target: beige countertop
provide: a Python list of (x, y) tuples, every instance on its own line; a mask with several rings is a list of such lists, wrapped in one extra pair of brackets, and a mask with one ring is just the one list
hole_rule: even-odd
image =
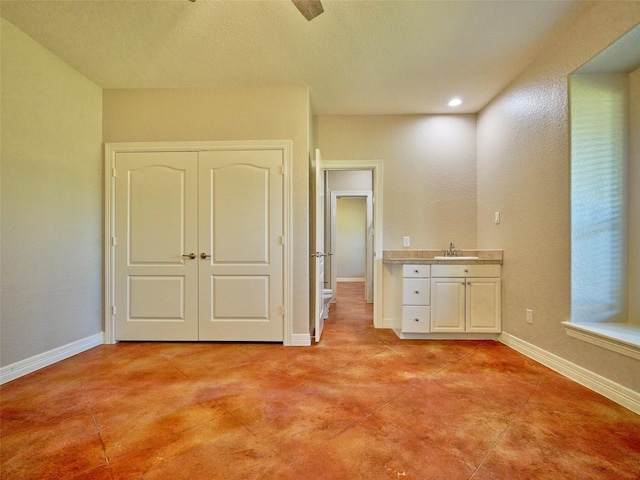
[(462, 249), (456, 251), (458, 257), (478, 257), (478, 259), (456, 259), (456, 257), (452, 257), (444, 259), (438, 259), (434, 258), (444, 256), (444, 250), (415, 250), (404, 249), (400, 250), (383, 250), (383, 263), (388, 264), (461, 264), (469, 265), (480, 264), (503, 264), (503, 250), (468, 250)]

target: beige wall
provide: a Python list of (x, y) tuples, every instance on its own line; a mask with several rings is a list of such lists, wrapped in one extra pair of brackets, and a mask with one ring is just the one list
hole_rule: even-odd
[(360, 278), (364, 281), (365, 276), (366, 220), (366, 198), (360, 197), (343, 197), (336, 200), (336, 249), (334, 253), (337, 270), (336, 274), (339, 282), (341, 278)]
[(2, 131), (1, 136), (1, 328), (1, 365), (4, 366), (102, 332), (102, 270), (101, 236), (102, 214), (102, 164), (101, 141), (102, 90), (5, 20), (1, 20), (2, 65), (1, 102)]
[(629, 215), (629, 318), (632, 323), (640, 324), (640, 68), (629, 75), (630, 123), (629, 151), (630, 155), (629, 168), (629, 204), (630, 208)]
[[(640, 392), (640, 362), (567, 336), (560, 322), (570, 320), (570, 225), (568, 100), (567, 87), (568, 75), (631, 28), (640, 21), (640, 2), (596, 2), (548, 44), (548, 49), (478, 115), (478, 247), (483, 248), (504, 248), (503, 285), (503, 330), (511, 334), (634, 390)], [(534, 321), (531, 326), (524, 321), (526, 308), (534, 309)], [(493, 224), (494, 211), (502, 211), (501, 225)]]
[(289, 87), (169, 89), (105, 90), (103, 100), (103, 138), (105, 142), (258, 140), (293, 140), (293, 279), (293, 333), (303, 334), (309, 332), (309, 226), (308, 222), (309, 208), (308, 202), (309, 180), (309, 95), (307, 86)]
[(394, 116), (316, 116), (316, 141), (324, 160), (382, 160), (384, 164), (384, 219), (383, 248), (388, 249), (402, 249), (402, 236), (410, 236), (412, 249), (446, 248), (452, 240), (458, 248), (474, 248), (476, 244), (476, 115), (398, 115)]

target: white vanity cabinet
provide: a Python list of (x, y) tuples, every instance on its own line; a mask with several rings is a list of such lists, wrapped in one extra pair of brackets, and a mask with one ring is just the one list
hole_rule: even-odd
[(431, 295), (430, 274), (431, 265), (420, 265), (404, 264), (403, 269), (402, 296), (402, 322), (401, 329), (403, 333), (428, 333), (430, 330), (430, 299)]
[(431, 314), (430, 331), (446, 333), (457, 332), (496, 333), (501, 331), (501, 290), (500, 265), (433, 265), (431, 271)]

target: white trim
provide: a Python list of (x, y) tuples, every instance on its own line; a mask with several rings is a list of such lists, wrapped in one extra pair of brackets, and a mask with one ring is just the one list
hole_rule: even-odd
[(117, 153), (144, 152), (214, 151), (235, 150), (241, 149), (248, 150), (282, 150), (284, 163), (283, 204), (284, 215), (283, 222), (283, 236), (285, 240), (283, 260), (284, 264), (283, 287), (284, 292), (283, 345), (293, 345), (293, 300), (292, 289), (293, 267), (293, 240), (292, 235), (293, 209), (292, 140), (261, 140), (257, 141), (198, 141), (176, 142), (143, 142), (105, 143), (104, 181), (104, 189), (104, 303), (105, 343), (115, 343), (115, 319), (112, 313), (112, 307), (115, 303), (115, 253), (111, 244), (112, 234), (115, 230), (115, 179), (112, 175)]
[(562, 322), (565, 328), (567, 335), (572, 337), (633, 358), (640, 360), (640, 326), (618, 323), (586, 323)]
[(95, 347), (104, 343), (104, 332), (96, 334), (33, 356), (28, 358), (0, 368), (0, 385), (8, 382), (38, 370)]
[(291, 337), (291, 341), (290, 346), (310, 346), (311, 344), (311, 335), (307, 333), (308, 334), (292, 334)]
[(323, 160), (323, 170), (371, 170), (373, 178), (374, 242), (374, 265), (373, 320), (375, 328), (383, 328), (383, 297), (382, 286), (383, 230), (383, 160)]
[(569, 361), (507, 333), (503, 332), (498, 338), (500, 342), (563, 375), (627, 408), (640, 415), (640, 393), (621, 385)]

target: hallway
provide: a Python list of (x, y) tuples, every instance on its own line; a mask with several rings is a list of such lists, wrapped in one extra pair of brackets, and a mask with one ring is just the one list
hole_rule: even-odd
[(634, 479), (640, 477), (640, 417), (501, 344), (488, 341), (401, 341), (389, 330), (375, 330), (372, 325), (372, 306), (364, 303), (363, 284), (341, 283), (320, 343), (307, 348), (267, 344), (181, 343), (124, 343), (100, 346), (0, 387), (1, 413), (1, 479), (14, 479), (384, 479)]

